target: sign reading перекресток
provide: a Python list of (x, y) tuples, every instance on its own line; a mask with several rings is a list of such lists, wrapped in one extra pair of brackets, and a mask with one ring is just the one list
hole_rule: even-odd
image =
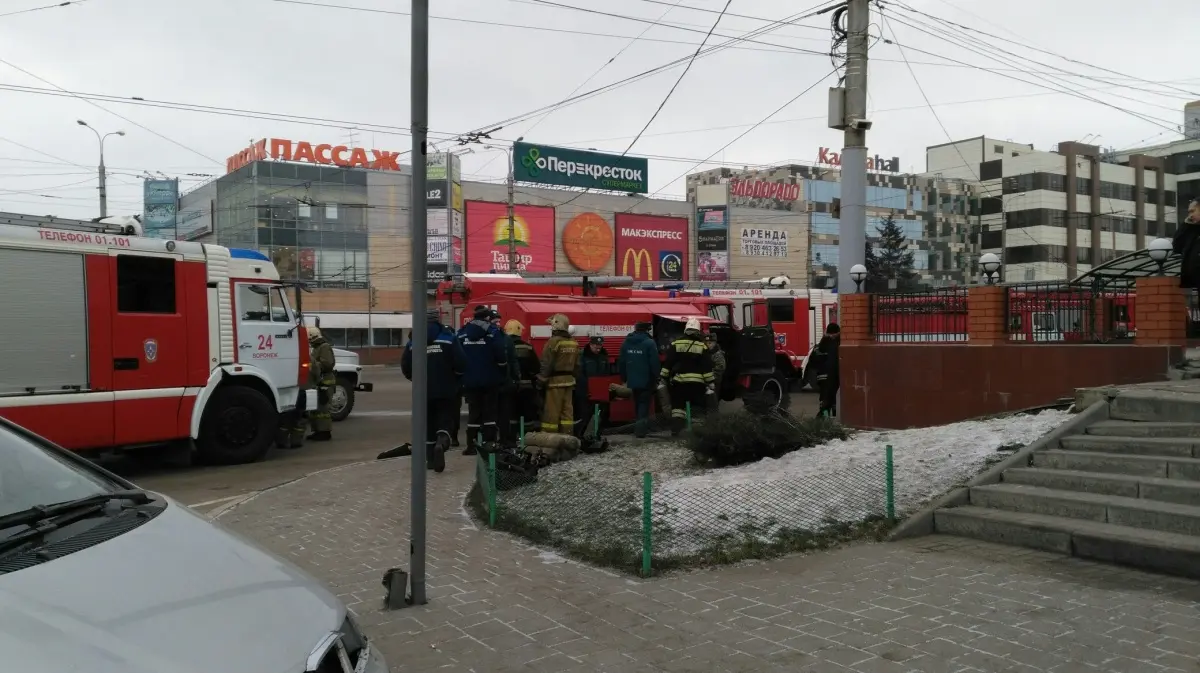
[(512, 153), (515, 180), (527, 182), (583, 188), (638, 193), (648, 193), (648, 164), (647, 159), (538, 145), (522, 142), (514, 142)]

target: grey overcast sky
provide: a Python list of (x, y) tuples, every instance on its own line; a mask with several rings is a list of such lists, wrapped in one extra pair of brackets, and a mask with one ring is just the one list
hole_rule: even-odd
[[(0, 0), (0, 210), (85, 218), (97, 216), (96, 137), (75, 123), (82, 118), (101, 132), (126, 131), (106, 141), (110, 214), (140, 214), (142, 172), (179, 176), (185, 186), (224, 172), (224, 158), (262, 136), (345, 144), (353, 136), (359, 146), (409, 150), (409, 2), (380, 0), (86, 0), (39, 10), (55, 0)], [(1105, 146), (1124, 148), (1176, 139), (1185, 102), (1200, 99), (1194, 32), (1200, 9), (1193, 0), (908, 0), (873, 9), (870, 81), (871, 153), (900, 157), (902, 171), (923, 171), (925, 146), (982, 134), (1048, 148), (1062, 140), (1087, 138)], [(429, 125), (435, 138), (483, 128), (692, 54), (726, 4), (722, 0), (432, 0)], [(825, 127), (826, 88), (832, 86), (829, 13), (781, 27), (770, 23), (826, 4), (811, 0), (732, 0), (709, 45), (759, 30), (761, 34), (699, 58), (630, 153), (650, 157), (650, 188), (679, 199), (683, 174), (710, 167), (815, 162), (820, 146), (840, 149), (841, 133)], [(650, 118), (684, 68), (680, 66), (540, 117), (505, 126), (494, 137), (622, 152)], [(506, 173), (504, 155), (482, 148), (462, 160), (469, 179), (499, 179)], [(717, 151), (809, 86), (812, 90), (724, 150)], [(184, 104), (184, 110), (116, 102), (130, 97)], [(198, 106), (263, 113), (267, 119), (197, 111)], [(281, 115), (328, 119), (323, 125), (287, 121)]]

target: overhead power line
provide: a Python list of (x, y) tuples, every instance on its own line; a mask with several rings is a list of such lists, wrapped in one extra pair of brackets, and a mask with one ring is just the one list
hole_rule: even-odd
[[(590, 75), (578, 85), (568, 94), (567, 99), (575, 95), (611, 65), (634, 44), (643, 37), (658, 24), (657, 22), (645, 27), (639, 34), (628, 41), (611, 57), (602, 64)], [(522, 136), (527, 136), (557, 110), (551, 109), (535, 120), (533, 124), (526, 128)], [(680, 5), (684, 0), (676, 0), (675, 4), (669, 6), (659, 17), (658, 21), (662, 20), (671, 12), (673, 8)], [(502, 153), (495, 155), (490, 159), (479, 169), (481, 172), (487, 169)]]
[(656, 119), (687, 74), (690, 70), (696, 59), (721, 21), (732, 0), (726, 0), (725, 6), (714, 22), (711, 28), (688, 61), (683, 71), (676, 80), (648, 121), (632, 140), (626, 149), (622, 153), (622, 157), (628, 153)]
[[(1089, 62), (1083, 61), (1032, 45), (1026, 41), (1018, 41), (1010, 39), (976, 28), (947, 20), (917, 9), (901, 2), (896, 5), (906, 11), (923, 16), (968, 32), (976, 33), (987, 37), (1061, 59), (1067, 62), (1108, 73), (1124, 78), (1151, 83), (1147, 80), (1130, 75)], [(1200, 93), (1176, 87), (1170, 87), (1181, 93), (1193, 97), (1200, 97)], [(956, 7), (955, 8), (977, 17), (982, 18), (964, 9)]]
[[(1060, 85), (1066, 87), (1075, 86), (1062, 78), (1067, 75), (1106, 85), (1117, 84), (1110, 79), (1100, 78), (1093, 75), (1074, 73), (1062, 68), (1006, 50), (986, 41), (962, 32), (963, 26), (934, 17), (934, 22), (923, 27), (935, 32), (944, 40), (1001, 64), (1017, 66), (1023, 74), (1034, 74), (1024, 65), (1013, 60), (1016, 59), (1052, 70), (1038, 73), (1044, 79), (1052, 78)], [(1112, 96), (1152, 107), (1174, 111), (1177, 107), (1169, 107), (1146, 101), (1143, 96), (1136, 98), (1112, 92)], [(1123, 87), (1143, 94), (1147, 93), (1162, 96), (1173, 96), (1153, 89), (1124, 84)], [(901, 19), (895, 20), (911, 25)], [(940, 23), (948, 28), (939, 28)], [(901, 3), (899, 7), (906, 8)]]
[(4, 13), (0, 13), (0, 18), (24, 14), (52, 9), (57, 9), (74, 5), (77, 6), (89, 0), (66, 0), (53, 4), (47, 5), (12, 11)]
[(826, 80), (836, 72), (835, 68), (767, 115), (758, 122), (710, 154), (704, 159), (696, 162), (682, 173), (671, 180), (658, 190), (647, 195), (622, 212), (630, 212), (640, 204), (658, 194), (671, 184), (685, 177), (698, 167), (711, 161), (711, 159), (731, 146), (784, 110)]
[[(152, 129), (134, 120), (114, 112), (94, 102), (79, 96), (73, 96), (96, 108), (125, 121), (151, 134), (212, 162), (219, 164), (223, 163)], [(0, 62), (28, 76), (38, 80), (65, 93), (70, 93), (68, 90), (47, 79), (36, 74), (11, 62), (0, 58)]]
[[(658, 73), (667, 71), (692, 59), (706, 56), (757, 36), (771, 32), (781, 27), (828, 11), (837, 5), (823, 2), (813, 9), (807, 10), (777, 21), (773, 24), (756, 29), (740, 36), (734, 37), (722, 43), (701, 49), (699, 54), (680, 58), (599, 88), (563, 100), (528, 113), (476, 128), (474, 132), (494, 132), (508, 125), (550, 109), (562, 108), (627, 85)], [(823, 56), (828, 56), (827, 52), (816, 52)], [(540, 2), (544, 0), (530, 0)]]
[[(1177, 130), (1178, 126), (1164, 120), (1130, 110), (1097, 98), (1085, 95), (1079, 91), (1064, 87), (1025, 79), (986, 67), (959, 61), (980, 71), (989, 73), (1036, 87), (1070, 95), (1085, 100), (1134, 116), (1148, 123), (1154, 124), (1170, 130)], [(966, 48), (919, 26), (892, 15), (890, 21), (901, 24), (927, 35), (941, 40), (962, 48)], [(884, 38), (882, 42), (912, 51), (950, 60), (956, 60), (948, 57), (933, 53), (913, 46), (907, 43), (901, 45), (898, 40)]]

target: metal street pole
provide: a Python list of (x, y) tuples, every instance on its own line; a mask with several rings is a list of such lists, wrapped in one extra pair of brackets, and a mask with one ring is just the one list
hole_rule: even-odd
[(411, 14), (411, 68), (410, 83), (412, 147), (412, 176), (410, 194), (410, 205), (412, 236), (411, 261), (413, 376), (411, 431), (411, 497), (410, 570), (411, 602), (415, 605), (426, 604), (426, 477), (427, 379), (428, 375), (426, 315), (427, 297), (426, 259), (427, 251), (427, 220), (426, 187), (427, 183), (426, 144), (428, 128), (428, 44), (429, 0), (413, 0)]
[(844, 145), (841, 160), (841, 213), (839, 228), (838, 294), (856, 286), (850, 276), (850, 268), (856, 264), (865, 264), (867, 156), (866, 130), (871, 126), (867, 116), (867, 87), (869, 0), (848, 0), (846, 15), (846, 57), (844, 124)]
[(505, 149), (508, 160), (507, 191), (507, 202), (506, 206), (508, 226), (509, 256), (509, 273), (517, 273), (519, 269), (519, 258), (515, 238), (514, 192), (515, 170), (511, 148)]
[(104, 158), (104, 142), (107, 137), (114, 135), (124, 136), (125, 132), (120, 130), (102, 135), (85, 121), (80, 119), (77, 124), (89, 129), (96, 135), (99, 145), (99, 163), (98, 167), (99, 193), (99, 200), (100, 218), (103, 219), (107, 217), (107, 201), (106, 178), (106, 170)]

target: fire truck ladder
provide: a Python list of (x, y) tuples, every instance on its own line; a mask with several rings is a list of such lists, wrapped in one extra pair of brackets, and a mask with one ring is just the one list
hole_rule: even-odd
[(13, 213), (0, 212), (0, 224), (41, 228), (80, 231), (91, 233), (98, 233), (135, 236), (140, 234), (138, 226), (133, 224), (123, 225), (93, 221), (78, 220), (51, 216), (41, 216)]
[(638, 282), (634, 283), (634, 287), (638, 289), (655, 290), (692, 290), (715, 289), (787, 289), (788, 285), (774, 278), (754, 281), (672, 281)]

